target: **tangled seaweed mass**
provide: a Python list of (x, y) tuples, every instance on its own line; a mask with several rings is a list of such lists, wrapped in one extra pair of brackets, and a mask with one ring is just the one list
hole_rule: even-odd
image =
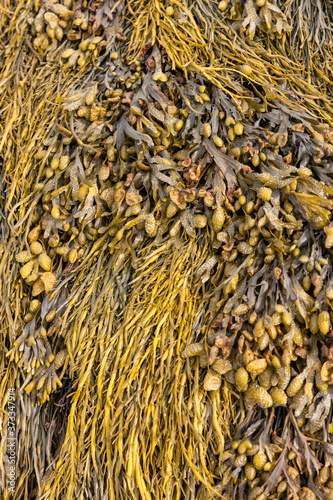
[(0, 322), (1, 409), (7, 408), (9, 388), (16, 389), (16, 493), (9, 491), (8, 415), (2, 410), (0, 422), (0, 496), (4, 499), (189, 500), (230, 499), (267, 500), (333, 500), (333, 275), (332, 271), (333, 211), (333, 4), (331, 0), (223, 0), (219, 2), (204, 0), (95, 0), (45, 0), (2, 0), (0, 20), (0, 230)]

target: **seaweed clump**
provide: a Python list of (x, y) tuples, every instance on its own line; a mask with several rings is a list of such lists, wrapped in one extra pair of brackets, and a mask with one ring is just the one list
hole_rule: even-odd
[[(6, 404), (7, 388), (15, 386), (18, 398), (18, 468), (28, 471), (17, 484), (16, 498), (28, 498), (28, 490), (37, 498), (234, 498), (333, 498), (331, 434), (333, 369), (332, 184), (333, 133), (329, 93), (318, 103), (317, 78), (327, 81), (318, 71), (306, 81), (295, 76), (301, 64), (285, 56), (268, 64), (272, 54), (299, 36), (289, 19), (294, 3), (248, 2), (174, 2), (166, 7), (152, 1), (140, 12), (136, 26), (130, 23), (139, 1), (89, 4), (29, 2), (19, 6), (9, 24), (2, 27), (4, 43), (0, 82), (9, 83), (2, 97), (1, 192), (2, 354), (1, 400)], [(6, 494), (7, 453), (2, 454), (1, 489)], [(213, 63), (205, 68), (201, 62), (208, 53)], [(218, 57), (218, 42), (223, 40), (223, 53)]]

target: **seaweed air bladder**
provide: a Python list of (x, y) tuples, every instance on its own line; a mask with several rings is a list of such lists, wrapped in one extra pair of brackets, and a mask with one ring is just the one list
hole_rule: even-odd
[[(332, 347), (333, 148), (330, 1), (227, 0), (119, 1), (4, 1), (0, 7), (0, 100), (0, 274), (1, 401), (0, 498), (8, 499), (208, 500), (213, 498), (329, 500), (333, 498), (332, 413), (333, 353)], [(14, 390), (16, 414), (15, 491), (9, 490), (10, 466), (8, 401)]]

